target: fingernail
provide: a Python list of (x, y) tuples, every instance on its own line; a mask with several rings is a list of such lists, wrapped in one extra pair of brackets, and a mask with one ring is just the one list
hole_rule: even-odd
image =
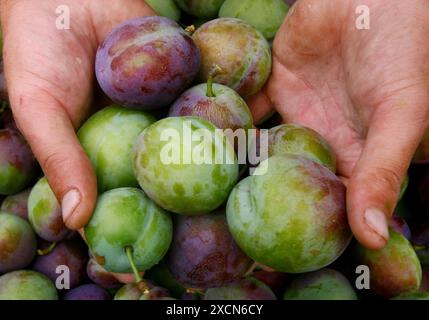
[(66, 222), (73, 214), (78, 205), (79, 205), (81, 198), (79, 191), (75, 189), (72, 189), (66, 193), (62, 200), (61, 207), (62, 205), (62, 212), (63, 220)]
[(366, 224), (367, 224), (369, 228), (370, 228), (381, 237), (387, 241), (388, 241), (389, 237), (389, 233), (388, 228), (387, 221), (384, 213), (378, 209), (374, 208), (368, 208), (365, 212), (364, 216)]

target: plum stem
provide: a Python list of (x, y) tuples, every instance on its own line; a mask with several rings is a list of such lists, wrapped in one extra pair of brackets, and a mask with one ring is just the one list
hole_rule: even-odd
[(207, 82), (207, 89), (206, 96), (209, 97), (216, 97), (213, 90), (213, 76), (211, 75), (209, 75)]
[(191, 25), (185, 28), (185, 32), (187, 32), (189, 36), (193, 36), (192, 35), (195, 31), (196, 29), (194, 25)]
[(47, 248), (43, 249), (39, 249), (37, 250), (37, 254), (40, 256), (44, 256), (52, 252), (55, 247), (57, 243), (56, 242), (52, 242)]
[(134, 274), (135, 278), (137, 284), (141, 283), (143, 280), (135, 264), (133, 257), (132, 258), (133, 249), (131, 246), (127, 246), (125, 249), (127, 257), (129, 261), (131, 267)]

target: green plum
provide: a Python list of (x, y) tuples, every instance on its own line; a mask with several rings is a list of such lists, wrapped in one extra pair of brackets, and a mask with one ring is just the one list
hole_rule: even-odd
[(70, 236), (73, 233), (65, 225), (63, 221), (61, 207), (49, 185), (47, 180), (44, 176), (35, 184), (31, 191), (28, 201), (28, 217), (31, 224), (38, 236), (47, 241), (55, 242), (63, 240)]
[(180, 20), (181, 14), (180, 10), (177, 6), (174, 0), (145, 0), (145, 1), (158, 15), (162, 16), (167, 17), (173, 20), (178, 21)]
[(211, 288), (207, 290), (204, 296), (204, 300), (276, 300), (276, 297), (270, 288), (265, 284), (261, 281), (253, 277), (247, 277), (228, 284), (221, 287)]
[(3, 273), (23, 268), (30, 264), (36, 253), (36, 237), (31, 227), (27, 221), (15, 215), (0, 212), (0, 273)]
[(24, 270), (20, 270), (5, 274), (0, 277), (0, 300), (58, 300), (58, 294), (56, 289), (52, 282), (44, 275), (34, 271)]
[[(210, 19), (216, 17), (218, 13), (221, 6), (225, 0), (176, 0), (177, 5), (183, 10), (187, 13), (193, 16), (204, 19)], [(160, 1), (156, 0), (154, 1)]]
[(323, 269), (315, 272), (302, 275), (295, 279), (289, 286), (284, 294), (284, 300), (357, 300), (357, 295), (350, 283), (341, 273), (331, 269)]
[(269, 40), (273, 39), (284, 20), (288, 12), (289, 8), (287, 4), (282, 0), (226, 0), (219, 11), (219, 17), (229, 17), (241, 19), (249, 23), (257, 29)]
[(92, 218), (84, 229), (88, 245), (97, 262), (105, 269), (110, 272), (125, 273), (135, 271), (134, 265), (140, 271), (145, 271), (159, 262), (167, 252), (172, 238), (172, 223), (170, 215), (150, 200), (143, 191), (135, 188), (119, 188), (105, 192), (98, 198)]
[(334, 175), (330, 170), (323, 166), (306, 158), (293, 155), (278, 155), (269, 158), (261, 163), (256, 169), (252, 176), (247, 177), (236, 186), (229, 197), (227, 205), (227, 219), (230, 230), (237, 243), (247, 255), (257, 262), (281, 272), (298, 273), (314, 271), (330, 264), (340, 256), (349, 244), (352, 236), (347, 220), (345, 201), (345, 187), (339, 178)]
[(355, 253), (357, 263), (368, 266), (370, 270), (371, 278), (371, 290), (378, 295), (386, 298), (390, 298), (411, 291), (419, 289), (422, 277), (422, 271), (418, 256), (408, 240), (401, 234), (390, 228), (390, 236), (387, 244), (382, 250), (371, 250), (366, 248), (359, 244), (356, 245)]
[(297, 124), (285, 124), (269, 129), (268, 134), (268, 152), (269, 156), (285, 154), (289, 153), (306, 157), (325, 166), (333, 172), (336, 173), (336, 156), (329, 144), (322, 136), (312, 129), (301, 126)]
[(224, 133), (209, 122), (200, 118), (192, 117), (171, 117), (159, 121), (145, 129), (136, 142), (134, 153), (134, 171), (141, 187), (152, 200), (165, 209), (179, 214), (190, 215), (199, 215), (211, 212), (225, 202), (238, 177), (238, 165), (234, 150)]
[(144, 129), (155, 121), (154, 117), (143, 111), (121, 107), (122, 106), (112, 105), (94, 114), (79, 130), (78, 135), (81, 143), (85, 151), (89, 157), (96, 171), (99, 193), (109, 190), (124, 187), (137, 187), (138, 183), (133, 173), (132, 164), (132, 152), (134, 143), (138, 136)]

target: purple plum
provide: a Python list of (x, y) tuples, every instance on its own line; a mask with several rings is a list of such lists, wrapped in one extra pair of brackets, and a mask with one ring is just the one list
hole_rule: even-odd
[(90, 279), (96, 284), (106, 289), (114, 289), (118, 288), (122, 285), (113, 274), (105, 270), (101, 265), (97, 263), (95, 259), (91, 258), (88, 262), (87, 267), (87, 274)]
[(64, 295), (63, 300), (111, 300), (110, 294), (103, 288), (94, 284), (87, 284), (75, 288), (70, 290)]
[(1, 211), (16, 215), (28, 221), (28, 206), (27, 208), (28, 199), (31, 189), (27, 189), (17, 194), (6, 197), (3, 201), (0, 209)]
[(247, 277), (222, 287), (212, 288), (208, 289), (205, 294), (204, 300), (276, 300), (276, 297), (269, 287), (262, 282), (253, 277)]

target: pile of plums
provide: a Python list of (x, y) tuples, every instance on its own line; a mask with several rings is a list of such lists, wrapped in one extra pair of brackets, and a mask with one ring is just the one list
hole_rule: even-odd
[[(429, 204), (429, 136), (422, 142), (403, 188), (402, 196), (390, 225), (390, 239), (386, 247), (377, 251), (366, 249), (354, 240), (347, 219), (345, 198), (346, 188), (336, 173), (336, 157), (330, 146), (319, 133), (298, 124), (282, 124), (275, 115), (261, 124), (255, 124), (246, 101), (263, 87), (270, 75), (272, 61), (270, 44), (293, 2), (280, 0), (165, 0), (145, 0), (160, 15), (129, 20), (114, 28), (98, 48), (95, 63), (95, 74), (101, 89), (113, 103), (91, 115), (76, 133), (96, 172), (99, 196), (92, 217), (83, 230), (85, 240), (77, 233), (67, 229), (62, 220), (61, 207), (16, 125), (7, 103), (6, 89), (0, 75), (0, 92), (5, 92), (2, 97), (0, 140), (0, 193), (3, 197), (0, 211), (0, 299), (130, 300), (183, 299), (290, 300), (429, 299), (429, 219), (425, 213)], [(259, 157), (258, 162), (250, 161), (249, 154), (254, 151)], [(243, 139), (227, 133), (244, 132)], [(125, 277), (129, 280), (126, 285), (119, 280)]]

